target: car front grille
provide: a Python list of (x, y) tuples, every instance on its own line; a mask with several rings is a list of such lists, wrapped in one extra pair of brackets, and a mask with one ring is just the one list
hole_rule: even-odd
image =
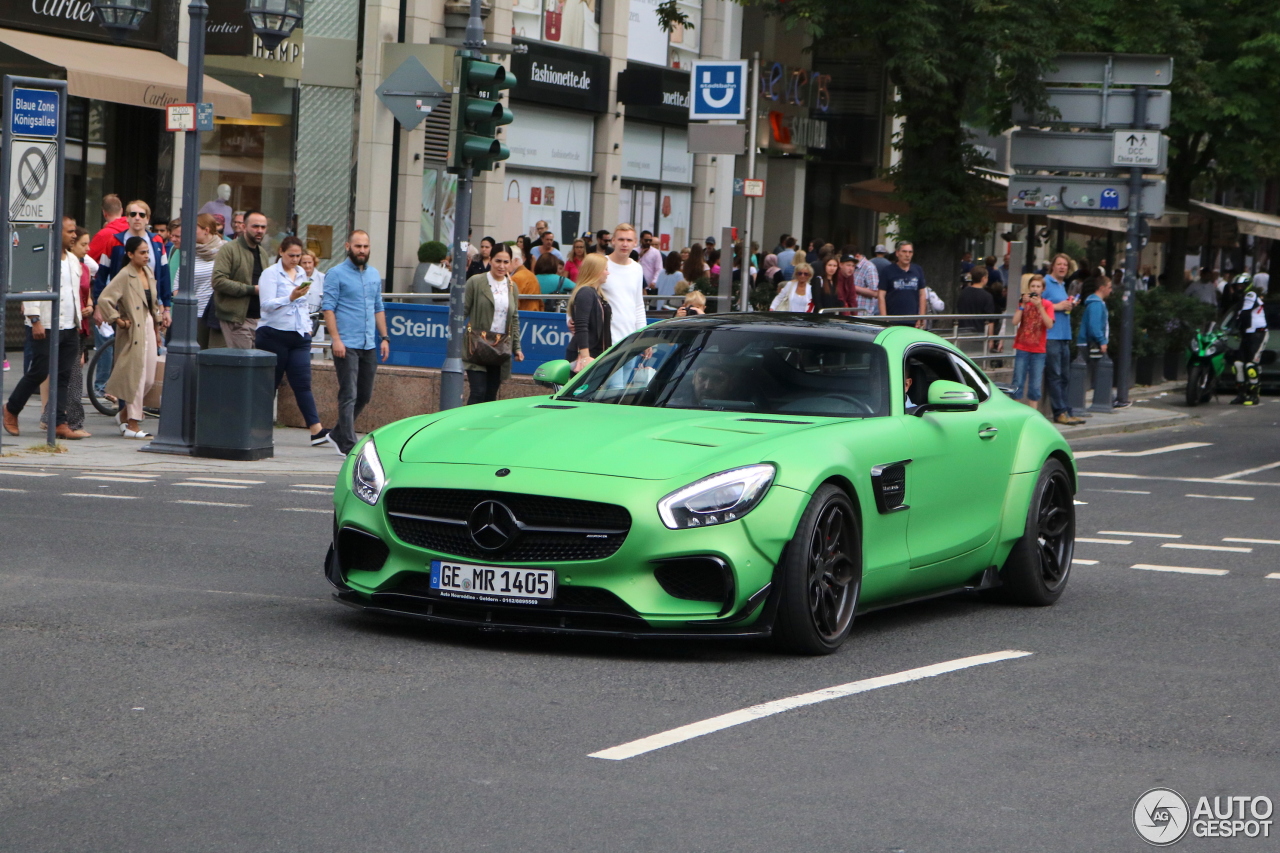
[[(560, 562), (603, 559), (615, 553), (625, 540), (631, 521), (628, 511), (619, 505), (564, 498), (480, 490), (398, 488), (387, 491), (385, 505), (389, 523), (396, 536), (408, 544), (445, 554), (474, 559), (505, 562)], [(500, 547), (481, 547), (467, 522), (482, 504), (493, 502), (508, 511), (521, 530)]]

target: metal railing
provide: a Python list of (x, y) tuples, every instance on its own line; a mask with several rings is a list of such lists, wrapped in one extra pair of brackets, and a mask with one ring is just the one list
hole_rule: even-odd
[[(950, 342), (975, 362), (1013, 358), (1012, 345), (1004, 346), (1003, 341), (1013, 341), (1016, 336), (1011, 332), (1005, 333), (1006, 324), (1012, 329), (1012, 314), (936, 314), (914, 315), (868, 315), (861, 313), (861, 309), (845, 308), (822, 309), (819, 313), (853, 315), (858, 321), (885, 326), (923, 323), (923, 328)], [(961, 324), (980, 324), (984, 329), (989, 322), (992, 326), (992, 334), (961, 328)]]

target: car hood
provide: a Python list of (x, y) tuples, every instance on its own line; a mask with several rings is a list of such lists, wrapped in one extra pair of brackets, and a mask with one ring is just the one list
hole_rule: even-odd
[(539, 396), (456, 409), (413, 434), (402, 447), (400, 459), (408, 463), (461, 463), (585, 473), (648, 480), (664, 480), (695, 468), (704, 470), (710, 459), (832, 422), (827, 418), (775, 416), (588, 403), (562, 403)]

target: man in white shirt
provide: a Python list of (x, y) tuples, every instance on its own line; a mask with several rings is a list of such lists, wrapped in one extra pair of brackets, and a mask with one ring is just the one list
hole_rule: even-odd
[(644, 327), (647, 321), (643, 297), (644, 292), (643, 271), (641, 265), (629, 257), (637, 242), (636, 233), (632, 225), (623, 222), (614, 229), (612, 241), (612, 251), (608, 258), (608, 277), (599, 289), (612, 308), (611, 339), (614, 345), (636, 330)]
[(653, 234), (646, 230), (641, 233), (640, 238), (641, 246), (639, 254), (639, 260), (643, 273), (643, 281), (645, 288), (654, 288), (659, 274), (663, 271), (662, 252), (653, 246)]
[(56, 436), (63, 439), (81, 439), (91, 435), (83, 430), (72, 430), (67, 423), (67, 404), (72, 367), (80, 355), (79, 344), (81, 263), (70, 251), (76, 241), (76, 222), (70, 217), (64, 217), (62, 234), (63, 254), (59, 279), (59, 310), (54, 329), (53, 304), (49, 301), (23, 302), (22, 309), (26, 318), (26, 334), (34, 345), (30, 368), (17, 383), (8, 401), (3, 407), (3, 427), (9, 435), (19, 436), (18, 417), (31, 396), (38, 393), (40, 385), (50, 375), (50, 335), (55, 335), (58, 354)]
[(1269, 288), (1269, 266), (1264, 266), (1263, 269), (1254, 275), (1252, 284), (1254, 288), (1258, 289), (1264, 296), (1267, 295)]

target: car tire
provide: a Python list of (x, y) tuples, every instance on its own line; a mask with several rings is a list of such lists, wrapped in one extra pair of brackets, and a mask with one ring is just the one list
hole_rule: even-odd
[(1024, 533), (1014, 545), (1000, 573), (1003, 585), (991, 591), (995, 599), (1028, 606), (1049, 606), (1057, 601), (1067, 586), (1074, 547), (1075, 523), (1074, 495), (1069, 474), (1063, 463), (1056, 459), (1049, 459), (1041, 469), (1029, 506)]
[(780, 595), (773, 635), (775, 644), (783, 650), (796, 654), (820, 655), (833, 653), (843, 644), (851, 629), (859, 597), (862, 577), (861, 532), (857, 514), (847, 494), (836, 486), (824, 485), (815, 492), (800, 520), (793, 538), (785, 548), (778, 572)]

